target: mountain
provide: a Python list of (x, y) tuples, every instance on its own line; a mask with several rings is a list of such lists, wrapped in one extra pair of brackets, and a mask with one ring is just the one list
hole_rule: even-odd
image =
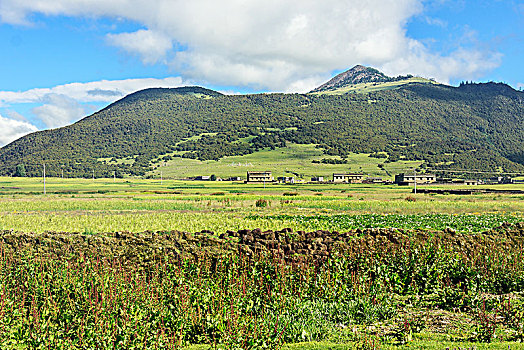
[(363, 83), (378, 82), (388, 82), (392, 79), (381, 72), (373, 68), (367, 67), (361, 65), (357, 65), (352, 68), (344, 72), (337, 75), (326, 83), (311, 91), (312, 93), (315, 92), (327, 91), (345, 87), (349, 85), (354, 85)]
[(422, 84), (438, 84), (434, 81), (418, 77), (414, 77), (411, 75), (392, 77), (387, 76), (383, 73), (374, 68), (357, 65), (356, 66), (344, 72), (339, 74), (324, 84), (314, 89), (309, 93), (326, 94), (341, 94), (349, 92), (368, 92), (399, 88), (405, 85), (417, 83)]
[[(385, 89), (363, 93), (327, 94), (281, 94), (223, 95), (214, 91), (198, 87), (170, 89), (147, 89), (127, 96), (96, 113), (66, 127), (29, 134), (0, 149), (0, 175), (13, 175), (19, 164), (24, 164), (27, 175), (40, 176), (44, 162), (48, 176), (53, 176), (82, 177), (101, 176), (145, 175), (161, 160), (166, 161), (175, 157), (205, 160), (215, 160), (228, 156), (251, 154), (264, 149), (280, 149), (285, 153), (287, 143), (315, 145), (327, 155), (344, 157), (350, 153), (364, 153), (383, 158), (385, 163), (393, 163), (402, 160), (420, 160), (428, 170), (445, 169), (468, 169), (524, 173), (524, 94), (506, 85), (497, 83), (469, 84), (454, 87), (437, 84), (424, 84), (412, 83), (393, 89)], [(354, 82), (366, 77), (353, 74)]]

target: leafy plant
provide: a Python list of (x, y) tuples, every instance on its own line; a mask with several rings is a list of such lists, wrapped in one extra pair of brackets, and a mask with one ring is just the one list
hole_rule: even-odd
[(484, 300), (480, 307), (476, 310), (475, 315), (476, 329), (474, 337), (475, 340), (481, 342), (489, 343), (493, 340), (495, 336), (495, 332), (497, 328), (497, 317), (496, 313), (490, 312), (486, 308), (486, 301)]

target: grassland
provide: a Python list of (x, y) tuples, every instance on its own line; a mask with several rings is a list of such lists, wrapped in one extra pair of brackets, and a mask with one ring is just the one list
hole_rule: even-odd
[[(391, 227), (441, 229), (449, 227), (459, 230), (483, 231), (506, 221), (519, 221), (524, 211), (523, 195), (475, 195), (469, 196), (412, 194), (410, 188), (404, 187), (377, 185), (319, 184), (312, 185), (248, 185), (240, 183), (190, 181), (125, 179), (98, 179), (94, 180), (49, 178), (46, 182), (47, 195), (43, 195), (43, 183), (41, 179), (4, 178), (0, 183), (0, 229), (30, 232), (58, 231), (71, 232), (101, 232), (163, 230), (174, 229), (191, 232), (206, 230), (222, 233), (229, 229), (246, 229), (258, 227), (265, 230), (289, 227), (295, 230), (309, 230), (326, 229), (339, 231), (361, 227)], [(268, 206), (256, 207), (257, 200), (265, 200)], [(501, 188), (515, 188), (511, 185)]]
[(312, 145), (290, 144), (286, 147), (273, 150), (266, 149), (252, 154), (241, 156), (225, 157), (217, 161), (203, 161), (177, 157), (172, 160), (165, 162), (165, 166), (159, 167), (150, 174), (159, 178), (161, 170), (164, 177), (173, 178), (185, 178), (190, 176), (215, 174), (220, 177), (225, 178), (236, 176), (240, 176), (245, 179), (247, 171), (257, 171), (261, 170), (272, 171), (274, 176), (292, 176), (291, 171), (300, 175), (296, 178), (309, 181), (312, 176), (322, 176), (331, 179), (334, 172), (360, 172), (373, 176), (378, 176), (391, 180), (394, 174), (418, 167), (423, 162), (419, 161), (398, 161), (384, 165), (384, 170), (377, 166), (384, 163), (384, 159), (373, 158), (366, 154), (349, 154), (347, 158), (347, 164), (318, 164), (312, 163), (313, 160), (332, 159), (340, 159), (340, 157), (324, 155), (321, 150)]
[(390, 82), (372, 83), (374, 82), (349, 85), (345, 87), (332, 90), (313, 93), (319, 95), (339, 95), (352, 92), (359, 93), (366, 93), (385, 90), (392, 90), (400, 88), (406, 85), (419, 83), (420, 84), (441, 84), (431, 80), (419, 77), (414, 77), (406, 79)]
[[(413, 194), (408, 187), (340, 184), (250, 185), (240, 183), (183, 181), (152, 179), (47, 179), (45, 196), (42, 178), (0, 178), (0, 186), (0, 282), (0, 345), (1, 349), (176, 348), (206, 349), (210, 348), (359, 349), (441, 348), (521, 349), (524, 323), (524, 272), (522, 263), (524, 196), (515, 194), (441, 195)], [(295, 240), (281, 244), (310, 244), (300, 232), (352, 232), (344, 241), (349, 246), (327, 260), (314, 261), (300, 255), (284, 261), (266, 254), (251, 258), (236, 254), (248, 238), (227, 237), (228, 233), (257, 228), (276, 231), (288, 228)], [(220, 244), (228, 256), (213, 248), (216, 255), (197, 255), (198, 250), (209, 252), (213, 244)], [(187, 249), (195, 258), (174, 259), (175, 255)], [(503, 185), (496, 188), (521, 189), (518, 185)], [(312, 243), (320, 251), (322, 243)]]

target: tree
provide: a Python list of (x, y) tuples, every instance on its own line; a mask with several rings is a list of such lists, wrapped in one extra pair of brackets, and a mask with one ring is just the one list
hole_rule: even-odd
[(216, 181), (216, 176), (217, 175), (213, 174), (210, 176), (210, 180), (212, 181)]
[(26, 176), (26, 172), (24, 164), (18, 164), (16, 168), (14, 176), (17, 177), (24, 177)]

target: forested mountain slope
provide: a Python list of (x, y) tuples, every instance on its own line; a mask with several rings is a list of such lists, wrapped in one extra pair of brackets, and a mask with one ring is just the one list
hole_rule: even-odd
[(69, 126), (30, 134), (0, 149), (0, 175), (14, 174), (17, 165), (23, 164), (29, 175), (40, 176), (43, 162), (49, 175), (60, 176), (62, 169), (67, 176), (105, 176), (125, 174), (142, 175), (149, 170), (150, 161), (165, 154), (204, 160), (251, 153), (265, 147), (280, 147), (289, 142), (319, 145), (327, 154), (344, 156), (349, 152), (388, 152), (387, 162), (393, 162), (399, 159), (424, 160), (429, 168), (477, 169), (491, 171), (497, 170), (524, 172), (524, 93), (516, 91), (504, 84), (488, 83), (462, 85), (458, 87), (428, 84), (410, 84), (398, 89), (358, 94), (354, 93), (337, 95), (307, 94), (266, 94), (226, 96), (206, 89), (196, 87), (173, 89), (149, 89), (132, 94), (100, 111)]

